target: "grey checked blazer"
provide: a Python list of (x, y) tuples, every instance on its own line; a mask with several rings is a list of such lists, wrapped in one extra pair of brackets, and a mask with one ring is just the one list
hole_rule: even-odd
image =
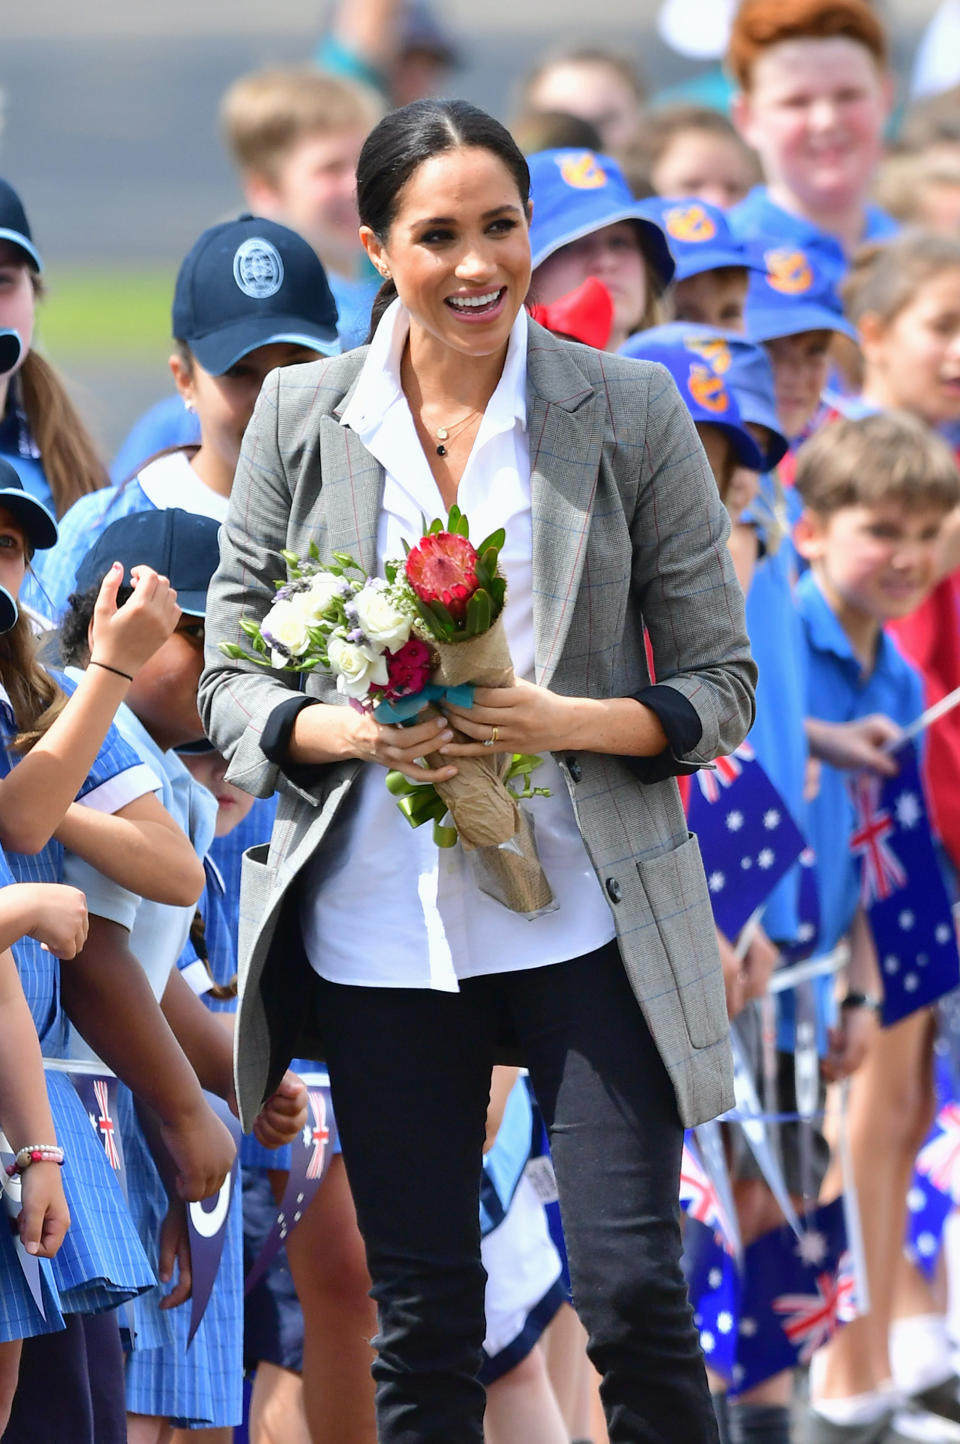
[[(648, 628), (658, 679), (686, 696), (702, 722), (702, 737), (686, 763), (704, 763), (737, 747), (752, 721), (755, 673), (744, 628), (742, 599), (725, 546), (729, 525), (690, 418), (666, 370), (559, 341), (531, 322), (528, 352), (528, 400), (533, 528), (533, 596), (537, 682), (564, 694), (611, 697), (637, 694), (649, 681), (642, 628)], [(357, 761), (318, 769), (319, 782), (301, 789), (265, 757), (259, 739), (270, 710), (289, 697), (297, 679), (222, 657), (217, 641), (243, 641), (240, 618), (263, 618), (284, 569), (280, 548), (303, 554), (313, 539), (324, 556), (345, 549), (374, 571), (383, 471), (355, 434), (338, 421), (367, 353), (362, 350), (270, 374), (246, 434), (206, 613), (207, 663), (199, 693), (207, 733), (230, 760), (227, 778), (258, 797), (281, 793), (272, 841), (246, 855), (240, 923), (240, 997), (235, 1081), (245, 1128), (293, 1056), (322, 1057), (322, 1019), (317, 1019), (298, 921), (298, 875), (318, 846), (359, 771)], [(617, 757), (586, 753), (558, 758), (592, 863), (610, 902), (626, 973), (673, 1083), (683, 1123), (692, 1125), (732, 1106), (732, 1074), (724, 993), (709, 900), (696, 840), (689, 836), (675, 780), (644, 784)], [(333, 704), (339, 700), (330, 678), (315, 671), (306, 678), (306, 693)]]

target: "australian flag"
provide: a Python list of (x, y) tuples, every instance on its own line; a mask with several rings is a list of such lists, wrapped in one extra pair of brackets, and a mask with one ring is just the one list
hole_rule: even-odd
[(898, 751), (899, 773), (887, 780), (866, 772), (857, 775), (850, 784), (857, 820), (850, 841), (851, 851), (861, 859), (861, 902), (867, 911), (877, 951), (884, 987), (883, 1022), (886, 1027), (946, 994), (960, 984), (960, 962), (951, 907), (934, 848), (914, 746), (908, 743)]
[(855, 1283), (847, 1241), (842, 1197), (803, 1216), (800, 1237), (787, 1225), (765, 1234), (746, 1248), (740, 1308), (736, 1363), (732, 1372), (735, 1392), (747, 1391), (781, 1371), (809, 1362), (815, 1351), (828, 1341), (855, 1312)]
[(960, 1202), (960, 1104), (951, 1100), (941, 1107), (929, 1134), (916, 1159), (914, 1175), (907, 1198), (908, 1208), (906, 1250), (908, 1256), (929, 1279), (933, 1278), (942, 1243), (944, 1226), (949, 1215)]
[(749, 918), (763, 903), (806, 848), (805, 840), (780, 795), (758, 761), (751, 746), (745, 743), (728, 756), (717, 759), (715, 768), (698, 770), (689, 796), (688, 819), (690, 830), (697, 834), (708, 882), (714, 916), (718, 928), (729, 938), (735, 938)]
[(712, 1369), (729, 1381), (733, 1375), (736, 1358), (740, 1287), (739, 1269), (735, 1260), (732, 1235), (717, 1188), (711, 1180), (688, 1133), (684, 1147), (681, 1166), (680, 1201), (685, 1212), (683, 1269), (705, 1360)]

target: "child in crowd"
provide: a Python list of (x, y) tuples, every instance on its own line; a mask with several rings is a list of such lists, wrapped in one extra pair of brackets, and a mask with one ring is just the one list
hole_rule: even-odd
[[(960, 500), (960, 475), (948, 447), (917, 419), (900, 411), (853, 420), (843, 419), (820, 431), (798, 454), (796, 486), (804, 508), (795, 528), (796, 547), (811, 565), (796, 588), (809, 665), (809, 710), (814, 717), (838, 723), (879, 711), (901, 728), (917, 718), (923, 708), (922, 680), (883, 631), (887, 621), (907, 615), (921, 603), (935, 581), (938, 542), (945, 519)], [(818, 1355), (808, 1433), (811, 1444), (851, 1444), (912, 1438), (910, 1418), (898, 1426), (890, 1397), (887, 1343), (896, 1262), (904, 1237), (907, 1189), (914, 1158), (930, 1122), (918, 1100), (929, 1065), (930, 1012), (923, 1009), (879, 1033), (868, 1027), (864, 997), (877, 1007), (880, 983), (875, 948), (859, 899), (859, 867), (846, 842), (855, 828), (855, 812), (844, 776), (826, 764), (809, 811), (810, 839), (819, 860), (821, 948), (830, 949), (847, 936), (852, 951), (848, 977), (864, 1025), (859, 1043), (867, 1058), (850, 1085), (849, 1131), (855, 1182), (859, 1194), (870, 1299), (870, 1313), (854, 1320)], [(833, 1023), (831, 989), (818, 987), (821, 1025)], [(830, 1033), (826, 1076), (836, 1075), (836, 1037)], [(840, 1179), (836, 1164), (824, 1190), (836, 1192)]]
[(313, 247), (324, 268), (339, 315), (338, 329), (343, 350), (362, 344), (368, 330), (371, 305), (379, 283), (360, 246), (355, 191), (356, 162), (367, 133), (380, 117), (381, 108), (368, 91), (347, 80), (307, 67), (258, 71), (235, 80), (222, 99), (220, 115), (223, 139), (237, 169), (247, 205), (253, 213), (293, 229)]
[(604, 283), (614, 300), (614, 323), (607, 349), (617, 350), (633, 334), (661, 320), (661, 300), (674, 274), (674, 264), (662, 228), (646, 216), (643, 204), (635, 201), (617, 164), (608, 156), (588, 151), (546, 151), (529, 156), (533, 210), (530, 233), (533, 273), (529, 300), (547, 305), (573, 291), (591, 276)]
[[(218, 561), (217, 522), (170, 507), (131, 514), (110, 525), (82, 562), (61, 635), (62, 654), (72, 669), (89, 661), (89, 629), (94, 600), (108, 557), (118, 557), (126, 573), (146, 564), (161, 567), (177, 587), (183, 614), (177, 630), (135, 675), (117, 725), (162, 780), (164, 802), (188, 833), (199, 856), (204, 855), (212, 839), (216, 806), (206, 790), (194, 784), (171, 748), (203, 736), (195, 702), (203, 649), (203, 614), (207, 586)], [(229, 1214), (216, 1286), (188, 1351), (189, 1310), (172, 1308), (157, 1290), (137, 1304), (137, 1342), (125, 1371), (130, 1435), (133, 1444), (165, 1438), (168, 1418), (225, 1429), (239, 1422), (242, 1363), (241, 1228), (239, 1203)], [(106, 966), (129, 949), (142, 963), (151, 987), (203, 1084), (228, 1101), (233, 1097), (230, 1038), (187, 989), (176, 967), (195, 910), (141, 904), (130, 927), (125, 897), (102, 877), (73, 867), (69, 875), (86, 889), (91, 913), (91, 941)], [(181, 1206), (162, 1181), (166, 1173), (149, 1128), (141, 1132), (125, 1091), (120, 1100), (132, 1208), (145, 1244), (163, 1276), (170, 1270), (159, 1242), (166, 1217)], [(267, 1106), (258, 1129), (272, 1142), (290, 1140), (306, 1118), (302, 1085), (290, 1075)], [(117, 934), (125, 923), (130, 939)], [(130, 1019), (131, 1032), (143, 1023)]]
[(106, 484), (106, 472), (60, 377), (50, 363), (32, 347), (37, 303), (43, 296), (43, 264), (19, 195), (7, 181), (0, 179), (0, 328), (15, 331), (20, 343), (7, 367), (0, 362), (0, 455), (16, 467), (26, 490), (60, 517), (77, 498)]
[(733, 236), (723, 211), (707, 202), (697, 200), (654, 199), (644, 202), (644, 213), (665, 231), (676, 266), (670, 297), (675, 318), (679, 322), (712, 327), (729, 332), (742, 333), (744, 329), (744, 312), (750, 270), (762, 268), (762, 263), (753, 259), (744, 244)]
[(272, 222), (249, 217), (216, 225), (203, 233), (181, 264), (175, 288), (172, 318), (176, 349), (169, 363), (183, 406), (196, 413), (200, 429), (199, 447), (180, 447), (152, 461), (124, 486), (109, 488), (81, 500), (63, 520), (59, 542), (43, 564), (40, 578), (54, 616), (59, 614), (73, 588), (77, 567), (98, 533), (113, 520), (134, 511), (175, 506), (223, 521), (242, 439), (266, 373), (275, 368), (337, 352), (336, 311), (323, 268), (310, 247), (292, 231)]
[(738, 88), (732, 115), (743, 138), (759, 155), (766, 184), (755, 187), (730, 215), (735, 230), (746, 237), (771, 236), (783, 247), (830, 243), (838, 276), (845, 260), (862, 240), (882, 238), (895, 232), (896, 224), (868, 200), (873, 174), (882, 151), (883, 131), (892, 100), (886, 37), (875, 7), (866, 0), (744, 0), (734, 15), (726, 63)]
[(755, 154), (744, 142), (727, 116), (711, 107), (680, 104), (655, 108), (646, 114), (641, 149), (646, 153), (649, 181), (658, 195), (670, 198), (696, 198), (727, 210), (744, 199), (752, 187), (760, 182), (761, 176)]
[(552, 51), (523, 79), (519, 102), (524, 110), (568, 113), (590, 122), (600, 133), (602, 150), (617, 157), (628, 151), (642, 137), (644, 89), (635, 65), (629, 56), (600, 48), (578, 47)]

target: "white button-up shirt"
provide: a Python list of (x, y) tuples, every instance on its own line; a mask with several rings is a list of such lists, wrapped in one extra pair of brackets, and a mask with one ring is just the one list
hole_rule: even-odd
[[(430, 824), (412, 830), (386, 787), (383, 767), (367, 764), (306, 873), (301, 920), (307, 955), (315, 971), (328, 980), (359, 985), (425, 987), (455, 992), (464, 977), (545, 965), (577, 957), (602, 945), (615, 935), (612, 916), (586, 852), (561, 772), (549, 752), (532, 780), (551, 790), (551, 797), (528, 800), (540, 860), (560, 906), (530, 921), (480, 892), (471, 876), (469, 856), (461, 847), (437, 849)], [(503, 526), (507, 532), (500, 565), (508, 583), (504, 625), (517, 676), (532, 680), (534, 672), (530, 467), (526, 412), (527, 318), (522, 308), (513, 327), (502, 376), (483, 416), (458, 489), (457, 501), (476, 540)], [(341, 424), (352, 428), (385, 469), (385, 480), (377, 543), (378, 571), (420, 537), (422, 517), (445, 516), (445, 507), (420, 442), (400, 382), (400, 364), (409, 329), (409, 315), (397, 300), (383, 316)]]

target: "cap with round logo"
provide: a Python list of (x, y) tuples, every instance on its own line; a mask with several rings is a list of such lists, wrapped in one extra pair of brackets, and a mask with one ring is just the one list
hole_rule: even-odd
[(674, 280), (678, 282), (711, 271), (730, 268), (763, 269), (762, 262), (750, 253), (746, 245), (734, 236), (724, 213), (720, 208), (697, 198), (676, 200), (652, 197), (640, 202), (639, 210), (664, 229), (676, 266)]
[(858, 340), (856, 328), (845, 318), (841, 299), (833, 283), (829, 252), (825, 254), (817, 247), (781, 243), (759, 237), (754, 245), (764, 268), (751, 274), (745, 310), (746, 334), (750, 340), (759, 343), (816, 330), (834, 331)]
[(205, 230), (182, 263), (177, 279), (172, 312), (173, 335), (187, 344), (205, 371), (220, 375), (251, 351), (277, 341), (298, 344), (324, 355), (338, 354), (337, 309), (322, 265), (312, 248), (296, 232), (269, 220), (246, 215)]
[(23, 205), (18, 194), (7, 181), (0, 179), (0, 241), (7, 241), (15, 245), (24, 253), (31, 266), (38, 272), (43, 271), (43, 262), (34, 241)]

